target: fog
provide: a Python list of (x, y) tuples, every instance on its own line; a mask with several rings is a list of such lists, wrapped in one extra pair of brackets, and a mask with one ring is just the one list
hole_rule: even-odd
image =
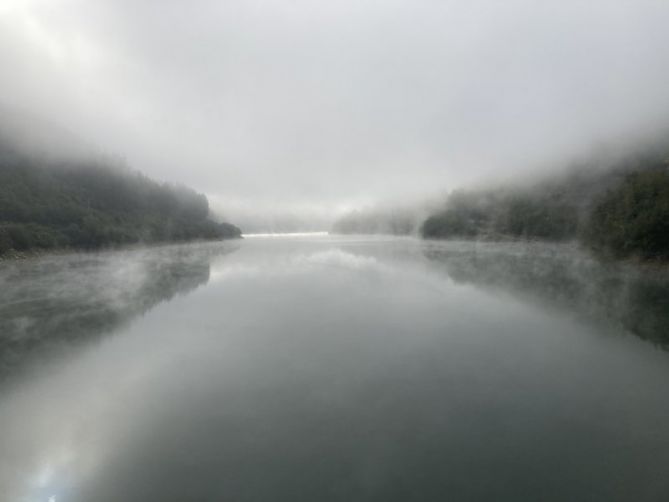
[(0, 76), (3, 104), (59, 125), (98, 150), (123, 157), (128, 164), (159, 180), (184, 183), (207, 193), (214, 209), (244, 227), (283, 226), (321, 229), (335, 216), (359, 207), (432, 197), (458, 186), (544, 173), (599, 145), (635, 141), (667, 125), (669, 74), (669, 4), (664, 0), (529, 1), (357, 1), (201, 1), (196, 4), (170, 1), (1, 0), (0, 5)]
[(206, 283), (210, 277), (209, 263), (213, 258), (235, 251), (236, 245), (228, 244), (224, 247), (201, 243), (197, 247), (187, 248), (178, 245), (129, 248), (123, 251), (47, 256), (38, 261), (17, 261), (6, 263), (0, 270), (0, 283), (2, 290), (0, 309), (0, 330), (4, 342), (0, 350), (0, 381), (20, 373), (21, 369), (39, 360), (48, 351), (66, 352), (73, 346), (97, 340), (117, 330), (163, 301), (169, 301), (179, 294), (185, 294)]

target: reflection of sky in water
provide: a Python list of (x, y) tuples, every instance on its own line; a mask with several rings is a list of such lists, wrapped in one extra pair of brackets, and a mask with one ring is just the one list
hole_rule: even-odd
[[(149, 301), (150, 309), (134, 315), (111, 335), (54, 358), (47, 357), (2, 392), (0, 399), (0, 451), (0, 500), (230, 500), (304, 500), (431, 499), (448, 492), (454, 500), (489, 500), (492, 492), (520, 500), (522, 483), (547, 490), (546, 500), (580, 500), (574, 494), (596, 493), (592, 500), (622, 500), (633, 492), (638, 500), (655, 500), (669, 488), (658, 473), (669, 458), (669, 406), (664, 398), (668, 373), (666, 354), (634, 338), (613, 336), (609, 329), (474, 282), (457, 282), (414, 241), (281, 240), (244, 242), (233, 255), (207, 255), (208, 284), (163, 302)], [(155, 268), (145, 261), (143, 267), (177, 277), (182, 273), (199, 273), (197, 268)], [(138, 279), (133, 287), (160, 298), (160, 289)], [(137, 299), (129, 286), (118, 294)], [(476, 491), (474, 479), (492, 491)], [(586, 479), (594, 492), (582, 491)], [(186, 259), (167, 254), (165, 261)]]

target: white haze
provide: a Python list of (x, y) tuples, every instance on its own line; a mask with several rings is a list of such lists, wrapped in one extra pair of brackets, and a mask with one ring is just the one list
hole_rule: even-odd
[(636, 140), (666, 125), (669, 109), (669, 3), (665, 0), (561, 0), (385, 1), (243, 0), (184, 2), (170, 1), (0, 0), (0, 82), (4, 104), (44, 117), (155, 178), (187, 184), (210, 195), (212, 206), (243, 227), (247, 221), (256, 229), (292, 220), (292, 225), (311, 228), (326, 225), (335, 214), (382, 201), (413, 201), (461, 185), (539, 173), (599, 144)]

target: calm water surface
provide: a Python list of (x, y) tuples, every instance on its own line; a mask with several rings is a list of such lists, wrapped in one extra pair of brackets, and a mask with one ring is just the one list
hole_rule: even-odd
[(573, 248), (514, 244), (426, 243), (411, 239), (298, 237), (162, 247), (95, 254), (66, 255), (0, 264), (0, 500), (40, 502), (301, 501), (669, 501), (669, 282), (665, 270), (599, 263)]

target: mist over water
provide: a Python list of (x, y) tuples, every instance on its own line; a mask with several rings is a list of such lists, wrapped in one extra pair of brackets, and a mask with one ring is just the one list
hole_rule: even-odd
[(655, 269), (598, 262), (573, 247), (532, 244), (435, 243), (406, 238), (350, 238), (297, 236), (290, 238), (256, 238), (237, 243), (191, 244), (85, 255), (54, 256), (1, 265), (0, 304), (3, 331), (12, 329), (12, 343), (2, 345), (3, 372), (0, 393), (0, 499), (21, 501), (344, 500), (433, 500), (660, 501), (669, 496), (665, 467), (669, 461), (669, 403), (666, 399), (669, 355), (666, 351), (667, 311), (662, 303), (669, 279)]
[(438, 0), (245, 1), (0, 0), (0, 424), (0, 502), (376, 501), (381, 502), (669, 502), (669, 99), (669, 2), (665, 0)]
[(44, 351), (67, 350), (73, 345), (85, 343), (118, 329), (161, 302), (171, 300), (175, 295), (186, 293), (209, 281), (209, 263), (212, 257), (234, 251), (237, 245), (202, 244), (194, 248), (175, 246), (129, 249), (124, 251), (46, 256), (37, 260), (4, 262), (0, 270), (0, 283), (2, 287), (0, 310), (0, 331), (3, 336), (3, 345), (0, 351), (0, 375), (13, 373), (19, 367), (28, 363)]

